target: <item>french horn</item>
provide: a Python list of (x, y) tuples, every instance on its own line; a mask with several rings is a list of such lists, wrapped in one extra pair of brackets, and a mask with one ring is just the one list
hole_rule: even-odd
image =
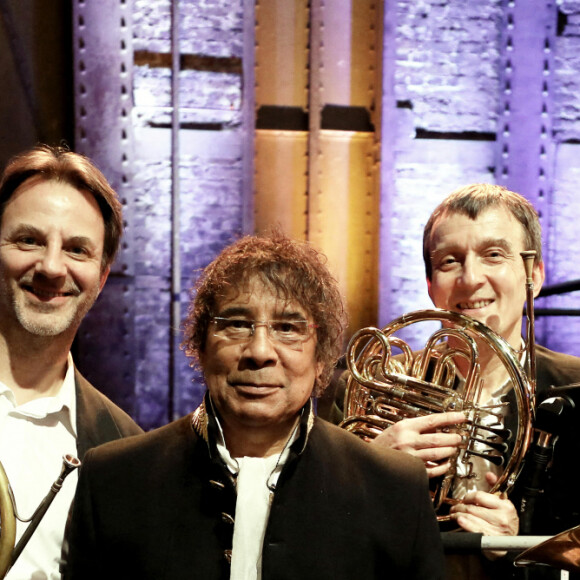
[[(521, 366), (518, 355), (502, 337), (482, 323), (459, 313), (441, 309), (421, 310), (403, 315), (381, 329), (371, 327), (358, 330), (350, 340), (346, 355), (349, 374), (345, 395), (342, 427), (366, 440), (371, 440), (394, 423), (403, 419), (450, 411), (462, 411), (467, 421), (452, 428), (462, 436), (462, 443), (451, 458), (451, 467), (445, 475), (438, 479), (432, 492), (434, 507), (441, 522), (449, 520), (448, 507), (462, 500), (461, 489), (466, 488), (462, 480), (485, 477), (474, 469), (475, 458), (482, 458), (498, 468), (499, 476), (489, 493), (507, 493), (512, 488), (523, 465), (523, 459), (531, 441), (535, 383), (535, 360), (532, 271), (535, 252), (523, 252), (522, 256), (526, 270), (527, 312), (526, 369)], [(480, 400), (484, 384), (480, 372), (479, 344), (492, 350), (506, 370), (513, 387), (517, 412), (517, 426), (509, 430), (504, 424), (504, 404), (490, 405)], [(438, 322), (442, 326), (432, 334), (421, 351), (414, 351), (400, 335), (403, 329), (420, 322)], [(460, 372), (457, 361), (465, 361)]]
[[(65, 479), (72, 471), (80, 466), (80, 462), (77, 458), (70, 455), (64, 455), (61, 472), (58, 478), (52, 485), (48, 493), (39, 505), (29, 520), (22, 520), (17, 514), (13, 492), (3, 466), (0, 461), (0, 580), (2, 580), (20, 555), (41, 521), (56, 495), (60, 490)], [(15, 546), (16, 530), (16, 519), (30, 523)]]

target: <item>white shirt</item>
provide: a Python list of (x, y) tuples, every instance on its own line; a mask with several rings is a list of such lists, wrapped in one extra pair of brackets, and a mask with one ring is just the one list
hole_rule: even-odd
[(289, 447), (298, 436), (298, 425), (294, 430), (281, 453), (265, 457), (250, 457), (232, 458), (226, 447), (221, 428), (218, 421), (220, 436), (217, 443), (218, 451), (232, 474), (236, 476), (236, 485), (237, 497), (234, 524), (230, 580), (261, 580), (262, 556), (263, 541), (273, 496), (273, 489), (277, 483), (280, 474), (289, 454)]
[[(48, 493), (52, 484), (60, 476), (63, 454), (77, 455), (76, 440), (76, 404), (73, 362), (69, 353), (67, 370), (63, 384), (57, 395), (33, 400), (21, 405), (16, 405), (13, 392), (0, 381), (0, 458), (15, 495), (16, 507), (20, 517), (28, 519)], [(76, 469), (69, 476), (14, 566), (5, 577), (9, 580), (60, 580), (59, 564), (66, 520), (75, 491), (78, 475)], [(16, 543), (28, 525), (17, 520)]]

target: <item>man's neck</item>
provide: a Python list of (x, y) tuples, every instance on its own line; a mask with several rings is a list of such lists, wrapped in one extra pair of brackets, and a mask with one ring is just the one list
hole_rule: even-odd
[(292, 434), (299, 419), (298, 417), (292, 424), (278, 425), (271, 429), (267, 429), (263, 427), (252, 428), (247, 426), (239, 428), (234, 428), (230, 425), (222, 424), (226, 446), (229, 452), (232, 457), (267, 457), (276, 454), (282, 453)]
[(67, 359), (72, 341), (64, 340), (60, 337), (46, 337), (28, 336), (28, 341), (14, 340), (7, 341), (5, 336), (0, 333), (0, 380), (13, 391), (17, 404), (19, 405), (38, 398), (55, 395), (59, 392), (65, 377), (67, 366)]

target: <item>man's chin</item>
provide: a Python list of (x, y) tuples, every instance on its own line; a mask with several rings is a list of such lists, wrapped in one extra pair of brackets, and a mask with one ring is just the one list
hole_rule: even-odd
[(18, 320), (23, 329), (32, 335), (42, 337), (54, 337), (62, 334), (74, 327), (78, 326), (75, 315), (66, 315), (62, 313), (57, 314), (23, 313), (17, 313)]
[(22, 324), (22, 327), (30, 334), (35, 336), (44, 337), (54, 337), (60, 335), (68, 329), (69, 325), (63, 325), (43, 324), (27, 322)]

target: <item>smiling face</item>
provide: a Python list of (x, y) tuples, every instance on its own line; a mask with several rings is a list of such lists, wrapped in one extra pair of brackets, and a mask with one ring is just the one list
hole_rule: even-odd
[[(524, 263), (519, 253), (530, 248), (524, 247), (524, 229), (505, 206), (497, 205), (482, 211), (475, 220), (461, 213), (444, 213), (435, 224), (430, 238), (430, 250), (432, 270), (432, 279), (428, 280), (429, 294), (435, 306), (471, 316), (495, 330), (515, 348), (520, 348), (521, 336), (522, 312), (526, 298)], [(535, 295), (539, 292), (544, 279), (543, 263), (535, 264), (533, 274)]]
[[(201, 354), (200, 359), (208, 389), (221, 418), (228, 448), (233, 437), (256, 429), (270, 438), (272, 451), (283, 447), (289, 434), (297, 420), (299, 412), (311, 395), (317, 375), (322, 371), (322, 364), (316, 362), (316, 333), (312, 332), (306, 341), (297, 349), (271, 339), (265, 326), (257, 326), (253, 336), (244, 341), (234, 341), (214, 335), (214, 326), (210, 324), (204, 350)], [(233, 290), (217, 302), (216, 316), (262, 321), (281, 320), (294, 321), (300, 319), (313, 323), (310, 316), (301, 306), (278, 297), (273, 290), (256, 278), (252, 279), (239, 290)]]
[(32, 178), (18, 188), (6, 205), (0, 224), (0, 328), (4, 333), (20, 328), (33, 335), (42, 336), (66, 335), (71, 342), (81, 321), (94, 302), (106, 280), (108, 268), (103, 271), (101, 263), (104, 239), (104, 222), (98, 206), (92, 195), (79, 191), (65, 183)]

